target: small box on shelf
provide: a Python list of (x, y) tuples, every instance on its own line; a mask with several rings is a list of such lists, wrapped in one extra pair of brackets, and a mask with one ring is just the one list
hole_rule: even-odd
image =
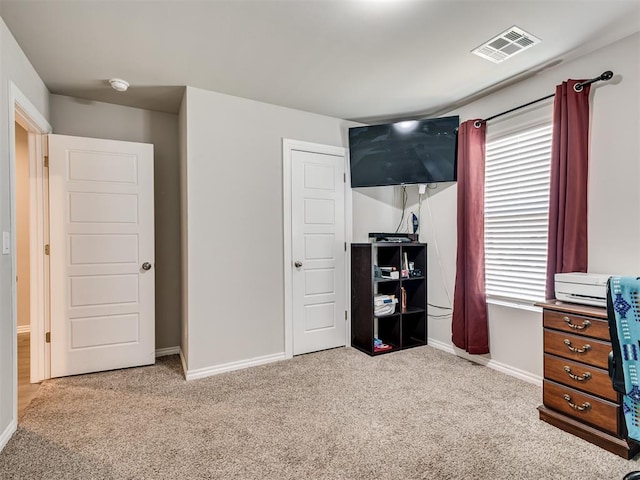
[(394, 266), (389, 267), (381, 266), (380, 268), (379, 266), (381, 273), (381, 278), (386, 279), (399, 279), (400, 277), (400, 273), (398, 272), (396, 267)]
[(398, 301), (395, 295), (376, 294), (374, 298), (374, 315), (377, 317), (383, 316), (387, 316), (395, 313)]

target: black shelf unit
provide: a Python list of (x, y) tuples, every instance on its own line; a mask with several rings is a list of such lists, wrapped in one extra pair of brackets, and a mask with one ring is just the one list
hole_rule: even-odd
[[(427, 344), (427, 245), (423, 243), (399, 243), (381, 242), (379, 243), (355, 243), (351, 245), (351, 346), (372, 356)], [(401, 273), (405, 254), (409, 262), (413, 262), (415, 270), (421, 270), (422, 276), (394, 279), (374, 277), (374, 265), (381, 267), (394, 267)], [(398, 300), (395, 313), (378, 317), (374, 315), (374, 297), (377, 294), (395, 295)], [(390, 350), (376, 351), (373, 346), (376, 335), (383, 343), (392, 346)], [(406, 308), (402, 309), (401, 293), (403, 288), (406, 292)]]

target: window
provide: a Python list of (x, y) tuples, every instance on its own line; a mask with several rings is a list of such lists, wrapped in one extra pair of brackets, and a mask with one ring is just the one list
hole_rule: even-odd
[(539, 120), (525, 127), (507, 129), (503, 128), (492, 134), (487, 130), (485, 178), (485, 251), (486, 289), (487, 296), (511, 299), (528, 302), (544, 300), (545, 294), (551, 143), (552, 135), (551, 112), (541, 124)]

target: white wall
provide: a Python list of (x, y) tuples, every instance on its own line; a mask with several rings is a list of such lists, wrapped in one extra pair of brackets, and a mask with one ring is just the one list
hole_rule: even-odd
[[(465, 106), (448, 114), (459, 114), (461, 119), (484, 118), (554, 92), (556, 85), (569, 78), (576, 79), (591, 78), (611, 69), (615, 75), (613, 81), (598, 83), (593, 88), (591, 98), (589, 213), (589, 272), (639, 275), (640, 271), (640, 187), (640, 94), (638, 90), (640, 83), (640, 34), (636, 34), (609, 46), (541, 73), (536, 76)], [(499, 368), (504, 366), (536, 379), (542, 377), (542, 330), (540, 313), (496, 305), (489, 305), (489, 334), (491, 354), (487, 358)], [(452, 294), (455, 277), (456, 213), (456, 186), (428, 191), (433, 221), (429, 221), (425, 202), (422, 209), (423, 236), (429, 243), (429, 302), (440, 305), (451, 305), (446, 289)], [(429, 323), (429, 338), (431, 342), (445, 348), (451, 348), (451, 320), (430, 318)], [(439, 247), (439, 259), (435, 249), (435, 239)]]
[[(388, 233), (395, 232), (400, 221), (402, 200), (402, 191), (401, 187), (384, 186), (386, 187), (371, 187), (352, 189), (353, 217), (353, 243), (368, 242), (368, 235), (375, 232)], [(405, 223), (399, 231), (404, 231)]]
[[(345, 146), (348, 122), (337, 119), (188, 87), (181, 115), (185, 115), (188, 128), (186, 151), (188, 235), (186, 248), (188, 293), (185, 300), (188, 313), (188, 352), (187, 359), (189, 371), (284, 353), (284, 316), (282, 139), (286, 138), (336, 146)], [(354, 219), (359, 215), (359, 205), (354, 211)]]
[(15, 123), (15, 193), (16, 199), (15, 203), (16, 215), (16, 239), (17, 275), (19, 279), (17, 286), (17, 325), (21, 327), (30, 326), (30, 246), (29, 241), (30, 237), (29, 220), (30, 213), (29, 162), (28, 132), (17, 123)]
[[(3, 21), (0, 18), (0, 231), (11, 232), (10, 165), (10, 145), (14, 142), (10, 137), (11, 126), (8, 121), (14, 106), (9, 104), (9, 96), (10, 82), (13, 82), (45, 118), (49, 118), (49, 93), (46, 87), (20, 48)], [(15, 257), (11, 255), (0, 255), (0, 447), (2, 447), (15, 427), (15, 414), (13, 407), (15, 393), (13, 383), (13, 377), (16, 370), (14, 359), (15, 338), (13, 334), (12, 299), (13, 282), (12, 275), (12, 262)]]
[(180, 208), (178, 134), (178, 115), (81, 99), (53, 94), (50, 99), (51, 122), (54, 133), (68, 135), (147, 143), (154, 144), (154, 175), (155, 249), (156, 260), (155, 275), (156, 349), (180, 346), (181, 301), (180, 238)]

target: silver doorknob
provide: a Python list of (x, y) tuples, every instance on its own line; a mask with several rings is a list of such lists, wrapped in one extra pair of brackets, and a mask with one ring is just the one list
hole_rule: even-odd
[(142, 269), (146, 271), (150, 270), (152, 266), (151, 265), (149, 262), (144, 262), (142, 265)]
[(295, 261), (294, 266), (297, 268), (299, 268), (303, 266), (303, 263), (300, 261)]

